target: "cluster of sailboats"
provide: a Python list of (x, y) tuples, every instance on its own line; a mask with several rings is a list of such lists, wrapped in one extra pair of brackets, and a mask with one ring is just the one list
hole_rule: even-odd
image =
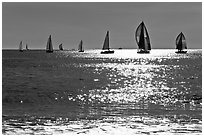
[[(143, 21), (142, 21), (138, 27), (137, 28), (135, 34), (135, 39), (138, 46), (138, 51), (137, 53), (143, 54), (150, 53), (151, 48), (150, 39), (147, 29)], [(185, 53), (188, 52), (183, 49), (187, 49), (187, 46), (185, 37), (182, 32), (176, 37), (176, 49), (178, 49), (179, 50), (175, 52), (178, 53)], [(113, 54), (114, 52), (114, 50), (111, 50), (110, 46), (109, 45), (109, 31), (107, 31), (103, 45), (102, 49), (101, 54)], [(54, 49), (53, 48), (52, 42), (51, 35), (50, 35), (47, 42), (46, 48), (46, 52), (49, 53), (53, 53)], [(80, 52), (84, 52), (83, 45), (83, 41), (81, 40), (78, 47), (78, 51)], [(23, 50), (22, 42), (21, 40), (19, 47), (19, 51), (22, 52)], [(59, 46), (59, 50), (63, 50), (62, 42)], [(26, 50), (29, 50), (28, 47), (27, 43), (26, 46)], [(121, 49), (123, 48), (118, 48)]]

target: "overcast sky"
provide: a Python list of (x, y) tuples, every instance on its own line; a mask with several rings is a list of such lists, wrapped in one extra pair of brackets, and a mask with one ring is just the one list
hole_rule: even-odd
[(23, 2), (15, 3), (2, 3), (2, 49), (18, 48), (21, 39), (24, 44), (28, 44), (29, 48), (36, 49), (45, 49), (48, 37), (51, 33), (53, 44), (55, 49), (58, 49), (58, 44), (63, 43), (63, 48), (68, 49), (77, 48), (81, 39), (83, 42), (85, 49), (102, 48), (103, 43), (107, 29), (110, 31), (110, 48), (117, 48), (121, 47), (126, 48), (137, 48), (134, 34), (137, 26), (139, 25), (141, 21), (144, 21), (149, 33), (152, 48), (175, 48), (175, 39), (180, 32), (183, 32), (186, 37), (188, 48), (202, 48), (202, 6), (201, 2), (179, 3), (178, 2), (172, 3), (153, 3), (147, 2), (143, 3), (139, 2), (127, 3), (110, 3), (106, 2), (102, 3), (94, 2), (96, 3), (69, 3), (71, 2), (63, 3), (21, 3)]

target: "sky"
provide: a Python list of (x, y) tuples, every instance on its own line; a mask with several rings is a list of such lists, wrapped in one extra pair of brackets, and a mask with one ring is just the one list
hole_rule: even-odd
[(175, 48), (175, 39), (180, 32), (183, 32), (186, 38), (188, 48), (193, 49), (202, 48), (202, 2), (127, 2), (129, 3), (123, 2), (79, 2), (75, 3), (71, 2), (61, 2), (57, 3), (53, 2), (8, 2), (2, 2), (2, 49), (17, 49), (21, 40), (24, 44), (28, 44), (29, 49), (45, 49), (48, 37), (52, 34), (52, 40), (54, 49), (58, 49), (58, 44), (63, 43), (64, 49), (77, 49), (81, 39), (83, 42), (84, 49), (98, 49), (102, 48), (106, 33), (106, 31), (109, 31), (110, 41), (110, 48), (138, 48), (135, 39), (135, 31), (138, 26), (143, 20), (149, 33), (152, 49), (157, 48), (163, 49), (166, 48), (171, 49)]

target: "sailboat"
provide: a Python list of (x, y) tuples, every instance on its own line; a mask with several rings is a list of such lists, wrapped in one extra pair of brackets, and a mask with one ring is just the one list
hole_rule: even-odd
[(29, 50), (28, 47), (27, 43), (26, 46), (26, 50)]
[(101, 51), (101, 54), (109, 54), (114, 53), (114, 50), (110, 50), (109, 43), (109, 32), (108, 30), (104, 41), (104, 42), (102, 50), (106, 50), (105, 51)]
[(63, 50), (62, 43), (59, 45), (59, 50)]
[(80, 52), (84, 52), (82, 45), (83, 43), (81, 39), (79, 46), (78, 47), (78, 51)]
[(175, 53), (186, 53), (188, 52), (183, 50), (183, 49), (187, 49), (187, 46), (185, 38), (183, 33), (182, 32), (177, 36), (176, 41), (176, 49), (177, 49), (179, 50)]
[(23, 43), (21, 40), (19, 47), (19, 51), (22, 52), (23, 52), (23, 45), (22, 47)]
[(47, 42), (46, 51), (48, 53), (52, 53), (53, 51), (53, 47), (51, 37), (51, 35), (50, 35)]
[(139, 51), (136, 53), (150, 53), (151, 48), (149, 35), (148, 34), (147, 29), (143, 21), (142, 21), (140, 25), (138, 26), (136, 30), (135, 35), (136, 42), (139, 48)]

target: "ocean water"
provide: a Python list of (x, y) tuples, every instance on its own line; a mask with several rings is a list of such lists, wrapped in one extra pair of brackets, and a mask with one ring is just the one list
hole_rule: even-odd
[(90, 135), (103, 134), (107, 135), (120, 134), (130, 135), (139, 134), (148, 134), (152, 135), (159, 134), (202, 134), (202, 49), (189, 49), (187, 54), (176, 54), (174, 49), (153, 49), (150, 54), (137, 54), (137, 50), (133, 49), (123, 49), (121, 50), (115, 50), (115, 54), (100, 54), (100, 50), (86, 50), (83, 54), (76, 51), (56, 51), (53, 53), (47, 53), (42, 50), (34, 50), (19, 52), (16, 50), (2, 50), (2, 133), (8, 135), (14, 135), (35, 134), (39, 135), (50, 134), (86, 134)]

